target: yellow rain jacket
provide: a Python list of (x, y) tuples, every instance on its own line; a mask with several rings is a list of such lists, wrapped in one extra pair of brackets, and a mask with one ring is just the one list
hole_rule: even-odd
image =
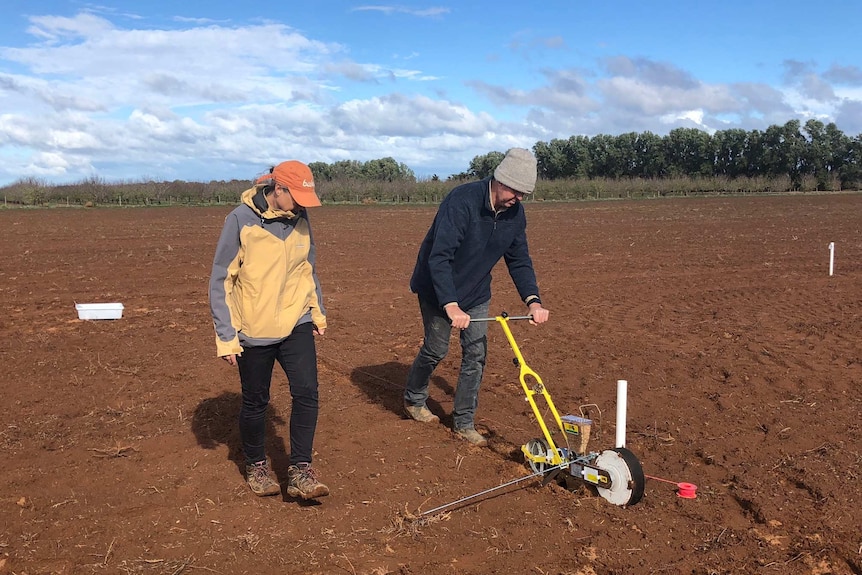
[(209, 299), (216, 335), (217, 357), (242, 353), (242, 348), (274, 344), (288, 337), (299, 323), (312, 322), (320, 329), (327, 326), (319, 281), (315, 269), (315, 247), (306, 209), (296, 213), (270, 209), (263, 192), (263, 185), (258, 185), (242, 193), (242, 203), (227, 216), (215, 252), (209, 286)]

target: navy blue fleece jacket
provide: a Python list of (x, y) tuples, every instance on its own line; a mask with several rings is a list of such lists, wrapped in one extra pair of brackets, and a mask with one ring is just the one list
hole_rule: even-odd
[(425, 300), (440, 306), (456, 302), (464, 311), (491, 299), (491, 271), (500, 259), (504, 257), (510, 275), (522, 300), (536, 300), (539, 295), (535, 274), (529, 253), (526, 235), (526, 218), (521, 202), (497, 214), (492, 210), (489, 178), (455, 187), (444, 199), (426, 236), (421, 245), (410, 284), (411, 290)]

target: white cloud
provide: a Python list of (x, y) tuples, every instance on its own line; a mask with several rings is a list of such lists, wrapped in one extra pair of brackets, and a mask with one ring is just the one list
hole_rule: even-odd
[[(363, 50), (364, 62), (351, 57), (352, 45), (316, 40), (283, 23), (269, 21), (237, 25), (206, 19), (172, 19), (185, 24), (177, 29), (144, 25), (146, 19), (127, 29), (115, 23), (131, 21), (93, 10), (72, 17), (40, 16), (30, 18), (31, 44), (0, 48), (0, 183), (35, 175), (71, 181), (96, 174), (109, 179), (142, 176), (194, 179), (249, 177), (264, 166), (292, 156), (309, 161), (365, 160), (391, 156), (421, 173), (463, 171), (475, 155), (577, 134), (593, 135), (649, 130), (660, 134), (680, 125), (709, 129), (765, 127), (800, 115), (841, 121), (840, 127), (854, 136), (862, 126), (862, 72), (859, 67), (786, 60), (780, 64), (785, 86), (762, 82), (711, 83), (672, 63), (626, 55), (587, 58), (576, 52), (564, 36), (528, 29), (500, 39), (489, 51), (517, 44), (517, 62), (495, 61), (486, 53), (459, 53), (461, 61), (430, 64), (434, 57), (412, 51), (416, 43), (396, 48), (407, 57), (373, 55)], [(449, 8), (416, 9), (398, 5), (366, 5), (351, 10), (362, 18), (403, 15), (409, 20), (446, 17)]]
[(106, 19), (85, 12), (71, 18), (55, 16), (35, 16), (30, 19), (31, 25), (27, 31), (31, 34), (46, 41), (50, 46), (63, 40), (71, 40), (101, 35), (113, 29), (113, 25)]
[(407, 7), (400, 5), (365, 5), (351, 9), (356, 12), (367, 11), (380, 12), (389, 15), (398, 13), (411, 15), (421, 17), (437, 17), (449, 13), (451, 9), (444, 7), (434, 7), (423, 9), (416, 9)]
[(685, 121), (708, 130), (708, 127), (704, 125), (704, 114), (703, 110), (696, 109), (698, 110), (690, 110), (679, 113), (669, 114), (661, 117), (661, 121), (667, 124), (676, 124), (681, 121)]
[(483, 113), (477, 114), (464, 107), (441, 100), (433, 100), (425, 96), (407, 97), (397, 93), (383, 97), (346, 102), (334, 110), (335, 120), (340, 129), (379, 137), (386, 136), (422, 138), (445, 132), (457, 135), (465, 135), (478, 136), (493, 128), (496, 122), (488, 115)]
[(85, 159), (79, 156), (64, 154), (44, 152), (36, 153), (31, 159), (31, 163), (21, 167), (29, 177), (45, 178), (62, 177), (70, 172), (75, 172), (84, 175), (93, 173), (93, 166)]

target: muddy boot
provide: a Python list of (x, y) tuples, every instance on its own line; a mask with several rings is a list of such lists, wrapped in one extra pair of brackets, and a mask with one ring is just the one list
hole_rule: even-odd
[(472, 444), (479, 447), (486, 447), (488, 443), (487, 439), (474, 429), (475, 428), (468, 428), (456, 429), (455, 434)]
[(424, 405), (416, 406), (405, 404), (404, 407), (406, 413), (410, 418), (423, 423), (435, 423), (439, 421), (439, 417), (434, 414)]
[(269, 467), (267, 461), (262, 461), (246, 466), (246, 480), (251, 490), (258, 496), (268, 496), (280, 494), (281, 489), (279, 483), (271, 477)]
[(317, 479), (315, 472), (308, 463), (301, 463), (297, 465), (291, 465), (288, 469), (288, 475), (289, 481), (287, 489), (287, 493), (292, 497), (300, 497), (303, 499), (313, 499), (329, 495), (329, 488)]

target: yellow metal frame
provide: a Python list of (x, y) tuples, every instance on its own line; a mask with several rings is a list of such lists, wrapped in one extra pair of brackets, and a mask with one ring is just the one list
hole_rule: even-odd
[[(520, 447), (526, 459), (536, 463), (545, 463), (553, 466), (562, 464), (563, 460), (547, 426), (536, 402), (535, 396), (541, 396), (545, 401), (553, 416), (555, 423), (565, 439), (565, 432), (561, 418), (540, 376), (527, 365), (508, 325), (510, 317), (503, 315), (494, 318), (501, 326), (516, 357), (519, 368), (519, 379), (523, 390), (543, 433), (545, 439), (550, 449), (551, 455), (550, 459), (546, 456), (537, 456), (528, 452), (526, 445)], [(534, 379), (536, 383), (531, 389), (527, 382), (528, 377)]]

